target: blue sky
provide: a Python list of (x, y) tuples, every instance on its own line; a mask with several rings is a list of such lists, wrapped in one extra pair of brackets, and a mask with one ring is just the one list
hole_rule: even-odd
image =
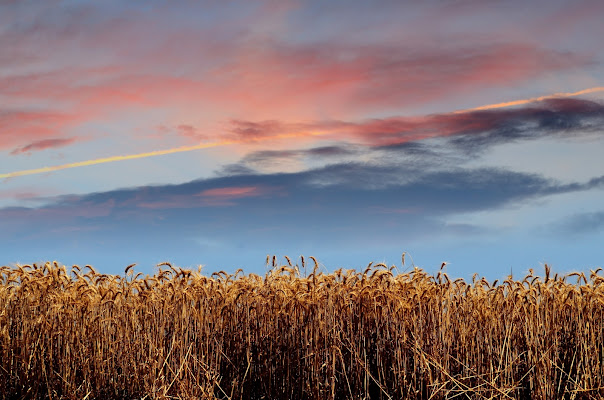
[(483, 2), (475, 1), (382, 2), (370, 7), (365, 2), (263, 1), (255, 2), (147, 3), (50, 1), (46, 2), (3, 2), (0, 9), (0, 265), (58, 260), (66, 264), (89, 264), (106, 273), (119, 273), (132, 262), (145, 273), (164, 260), (191, 269), (203, 264), (206, 272), (243, 268), (246, 272), (263, 273), (266, 255), (315, 256), (327, 270), (364, 267), (371, 261), (400, 265), (403, 251), (419, 266), (433, 272), (446, 260), (449, 275), (467, 277), (475, 272), (495, 279), (551, 264), (556, 272), (602, 267), (604, 234), (604, 88), (602, 2), (592, 1)]

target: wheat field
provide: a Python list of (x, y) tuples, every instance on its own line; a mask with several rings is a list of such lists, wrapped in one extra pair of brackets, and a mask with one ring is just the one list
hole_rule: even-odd
[(604, 395), (604, 278), (599, 273), (553, 276), (548, 266), (540, 277), (532, 271), (522, 279), (491, 282), (475, 277), (471, 281), (451, 280), (443, 270), (433, 276), (418, 268), (403, 272), (383, 264), (369, 265), (364, 271), (342, 270), (322, 274), (314, 257), (293, 262), (288, 257), (282, 266), (272, 256), (267, 275), (214, 273), (210, 276), (161, 263), (155, 276), (143, 276), (130, 265), (122, 276), (100, 274), (90, 266), (69, 268), (56, 262), (0, 267), (0, 399), (455, 399), (596, 399)]

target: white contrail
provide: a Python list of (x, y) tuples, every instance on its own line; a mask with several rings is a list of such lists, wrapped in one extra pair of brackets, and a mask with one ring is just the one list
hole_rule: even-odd
[(459, 110), (454, 113), (465, 113), (475, 111), (494, 109), (510, 107), (519, 105), (523, 105), (528, 104), (533, 102), (542, 101), (551, 98), (568, 97), (572, 97), (604, 91), (604, 87), (594, 87), (575, 92), (566, 92), (558, 93), (537, 97), (512, 101), (493, 104), (481, 106), (469, 109)]

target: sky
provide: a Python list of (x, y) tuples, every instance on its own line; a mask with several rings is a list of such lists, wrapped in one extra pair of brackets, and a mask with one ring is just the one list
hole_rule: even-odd
[(363, 269), (370, 262), (382, 262), (406, 270), (414, 265), (435, 272), (445, 261), (449, 276), (467, 277), (475, 273), (493, 279), (543, 270), (545, 262), (557, 272), (586, 271), (604, 266), (604, 121), (604, 1), (357, 1), (232, 1), (228, 2), (20, 1), (0, 2), (0, 266), (58, 260), (62, 264), (91, 265), (103, 273), (118, 274), (134, 262), (138, 271), (152, 273), (160, 262), (206, 271), (264, 273), (266, 256), (317, 257), (324, 272), (344, 268)]

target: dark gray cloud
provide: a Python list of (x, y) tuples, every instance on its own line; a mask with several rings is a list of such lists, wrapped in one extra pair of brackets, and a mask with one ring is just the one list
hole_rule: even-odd
[(349, 145), (343, 145), (341, 146), (327, 146), (317, 147), (306, 150), (304, 150), (302, 154), (305, 155), (320, 157), (333, 156), (348, 155), (357, 153), (356, 149)]
[(412, 142), (420, 143), (424, 139), (442, 137), (461, 154), (476, 154), (496, 145), (524, 140), (531, 140), (549, 136), (568, 139), (593, 133), (600, 134), (604, 132), (604, 105), (598, 102), (580, 99), (564, 98), (553, 98), (522, 107), (510, 109), (483, 110), (453, 114), (441, 114), (433, 115), (411, 123), (395, 118), (358, 124), (357, 129), (364, 137), (379, 138), (388, 142), (382, 148), (409, 150), (405, 143)]
[[(302, 130), (315, 130), (334, 131), (333, 135), (344, 140), (357, 139), (356, 143), (341, 141), (330, 145), (306, 149), (266, 150), (249, 153), (238, 162), (221, 168), (216, 173), (221, 176), (254, 174), (267, 169), (278, 169), (291, 162), (300, 162), (307, 165), (324, 165), (322, 172), (308, 171), (309, 180), (315, 185), (320, 186), (357, 182), (368, 188), (377, 188), (387, 185), (399, 185), (425, 178), (427, 172), (437, 174), (455, 167), (459, 168), (471, 160), (476, 160), (488, 149), (502, 144), (553, 137), (563, 140), (571, 140), (593, 134), (600, 135), (604, 133), (604, 105), (598, 102), (580, 99), (556, 98), (513, 109), (484, 110), (455, 114), (440, 114), (419, 118), (402, 118), (374, 119), (357, 123), (334, 121), (308, 123)], [(240, 121), (237, 126), (254, 126), (252, 136), (264, 136), (290, 132), (291, 124), (272, 121), (255, 124), (245, 124)], [(550, 194), (568, 191), (587, 190), (602, 184), (598, 177), (591, 181), (547, 188)], [(367, 160), (363, 168), (358, 168), (358, 159)], [(265, 125), (270, 127), (268, 132), (261, 131)]]
[(563, 185), (554, 186), (548, 189), (548, 194), (554, 194), (581, 191), (589, 190), (593, 189), (604, 188), (604, 175), (599, 177), (595, 177), (586, 182), (580, 183), (577, 182)]
[(238, 170), (237, 166), (250, 168), (271, 166), (278, 163), (289, 162), (296, 160), (302, 161), (307, 159), (310, 160), (326, 160), (333, 162), (346, 156), (350, 156), (358, 154), (363, 150), (360, 147), (345, 143), (341, 143), (337, 145), (323, 146), (305, 149), (289, 150), (266, 150), (253, 152), (247, 155), (238, 163), (229, 167)]
[(564, 139), (571, 139), (575, 137), (595, 132), (599, 134), (604, 133), (604, 105), (598, 102), (583, 99), (563, 98), (552, 98), (522, 108), (471, 112), (468, 117), (483, 127), (476, 131), (462, 131), (451, 137), (450, 141), (459, 151), (469, 154), (475, 154), (496, 145), (524, 140), (531, 140), (549, 136), (553, 136)]
[(210, 226), (225, 234), (236, 224), (242, 232), (269, 221), (281, 229), (289, 224), (285, 221), (315, 221), (319, 226), (327, 223), (345, 226), (358, 226), (358, 221), (363, 221), (372, 226), (394, 220), (413, 222), (418, 230), (422, 230), (420, 222), (458, 213), (495, 209), (519, 202), (524, 202), (550, 195), (602, 187), (604, 177), (595, 178), (587, 182), (563, 185), (540, 176), (489, 168), (471, 169), (453, 168), (449, 170), (421, 172), (407, 169), (403, 166), (379, 166), (356, 163), (330, 165), (299, 173), (259, 174), (250, 173), (200, 180), (178, 185), (150, 186), (112, 191), (81, 196), (65, 196), (57, 198), (54, 204), (39, 208), (6, 208), (0, 210), (0, 219), (17, 230), (27, 231), (34, 227), (42, 229), (80, 221), (115, 229), (131, 225), (135, 229), (162, 227), (181, 233)]
[[(591, 134), (604, 134), (604, 105), (595, 101), (572, 98), (552, 98), (520, 107), (431, 115), (420, 117), (396, 117), (355, 122), (345, 121), (317, 121), (300, 124), (277, 121), (252, 122), (248, 121), (232, 121), (231, 133), (240, 139), (267, 137), (285, 134), (308, 134), (319, 131), (329, 138), (339, 140), (340, 144), (307, 150), (292, 149), (277, 151), (264, 151), (251, 153), (239, 163), (250, 168), (277, 161), (312, 156), (320, 156), (327, 160), (331, 157), (337, 161), (348, 155), (365, 154), (372, 155), (377, 150), (376, 158), (386, 154), (395, 154), (407, 161), (436, 163), (446, 165), (453, 163), (457, 164), (466, 160), (468, 155), (477, 156), (493, 146), (520, 141), (533, 140), (549, 136), (567, 140)], [(427, 139), (435, 139), (428, 144)], [(384, 160), (390, 163), (393, 159)]]
[(261, 164), (265, 162), (277, 159), (286, 159), (308, 157), (333, 157), (345, 155), (349, 155), (357, 153), (350, 145), (343, 145), (339, 146), (325, 146), (299, 150), (271, 150), (259, 151), (252, 153), (244, 158), (244, 162), (249, 162), (255, 164)]
[(241, 162), (240, 163), (230, 164), (224, 166), (215, 171), (216, 175), (220, 176), (245, 175), (255, 174), (258, 172)]
[(440, 156), (440, 149), (435, 149), (435, 145), (430, 145), (424, 142), (420, 141), (416, 141), (412, 142), (404, 142), (390, 145), (382, 146), (376, 146), (375, 150), (393, 151), (401, 155), (413, 156), (422, 157), (429, 157)]

